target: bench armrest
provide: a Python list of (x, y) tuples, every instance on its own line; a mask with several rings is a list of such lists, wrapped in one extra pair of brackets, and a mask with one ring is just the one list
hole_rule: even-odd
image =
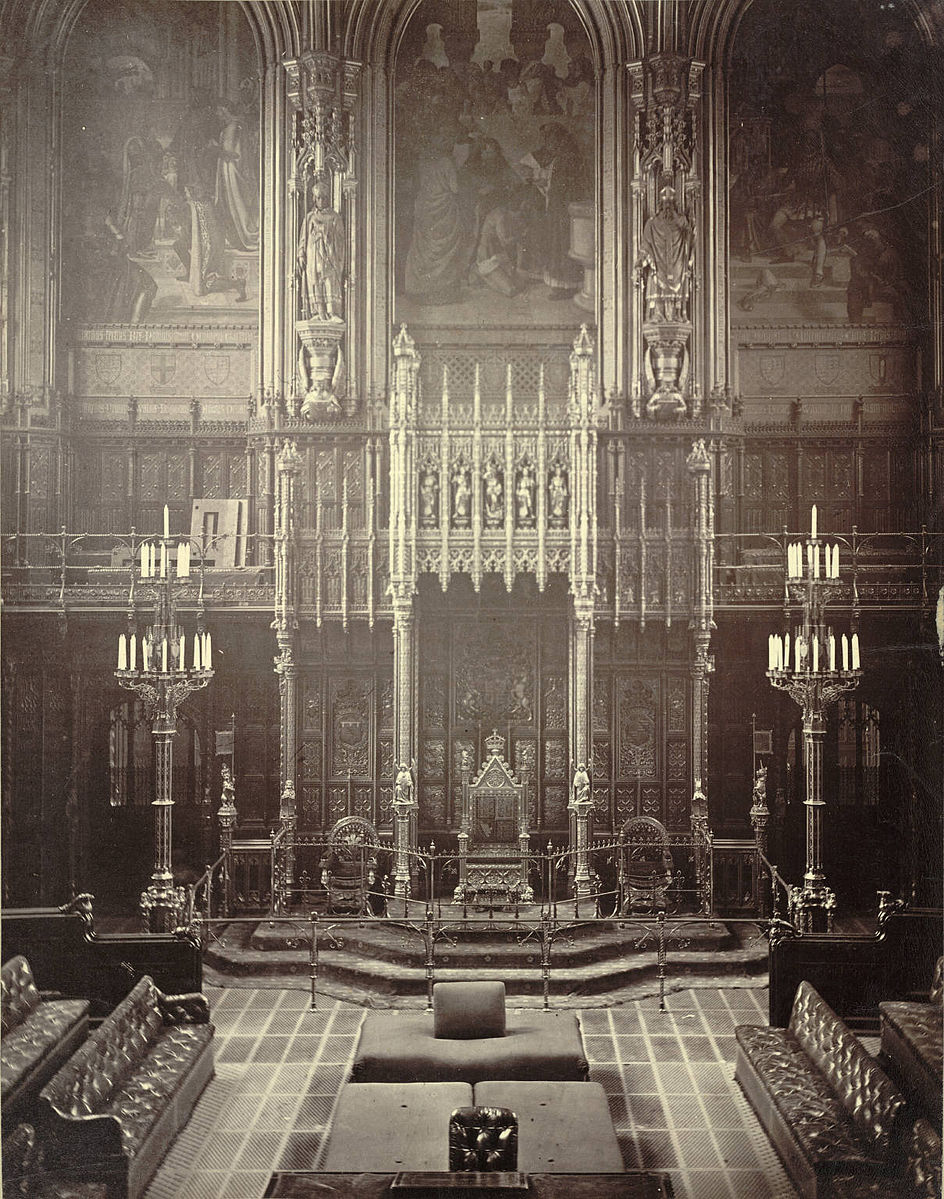
[(40, 1100), (43, 1117), (44, 1143), (55, 1160), (64, 1164), (79, 1164), (122, 1156), (121, 1126), (117, 1117), (107, 1113), (73, 1115), (63, 1111), (46, 1096), (41, 1095)]
[(167, 995), (158, 991), (158, 1003), (165, 1025), (194, 1024), (209, 1023), (210, 1017), (209, 1003), (205, 995), (199, 992), (174, 995)]

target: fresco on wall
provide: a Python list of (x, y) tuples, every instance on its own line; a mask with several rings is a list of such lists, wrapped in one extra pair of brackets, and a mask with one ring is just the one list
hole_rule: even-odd
[(829, 325), (922, 324), (926, 322), (925, 269), (931, 99), (927, 52), (900, 6), (855, 0), (824, 4), (819, 0), (755, 0), (737, 31), (730, 94), (729, 189), (732, 320), (734, 324), (797, 322)]
[(576, 326), (593, 307), (593, 229), (595, 87), (588, 40), (567, 0), (424, 0), (411, 18), (398, 52), (395, 92), (396, 190), (395, 277), (398, 321), (468, 326), (523, 324)]
[(92, 0), (83, 10), (68, 43), (63, 82), (62, 290), (65, 321), (133, 324), (172, 323), (194, 313), (255, 317), (258, 292), (259, 193), (259, 76), (251, 34), (237, 4), (225, 3), (182, 4), (171, 0)]

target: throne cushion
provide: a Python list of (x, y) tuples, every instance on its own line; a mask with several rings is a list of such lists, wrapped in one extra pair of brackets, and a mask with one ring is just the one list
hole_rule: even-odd
[(472, 981), (468, 982), (444, 982), (435, 984), (433, 988), (434, 1038), (471, 1039), (504, 1036), (506, 1031), (505, 1002), (505, 987), (502, 981)]

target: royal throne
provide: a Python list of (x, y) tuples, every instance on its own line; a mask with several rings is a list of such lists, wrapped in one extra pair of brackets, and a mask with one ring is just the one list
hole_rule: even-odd
[(454, 893), (454, 901), (486, 906), (500, 906), (533, 902), (533, 892), (528, 882), (528, 851), (529, 843), (527, 787), (518, 780), (503, 757), (504, 738), (494, 731), (486, 740), (487, 757), (477, 776), (470, 781), (468, 762), (463, 762), (461, 823), (458, 835), (459, 859), (459, 882)]
[(650, 912), (665, 911), (667, 904), (667, 891), (673, 881), (673, 862), (667, 831), (661, 823), (653, 818), (640, 816), (631, 818), (624, 823), (620, 835), (620, 883), (623, 896), (622, 915), (626, 916), (636, 912)]
[(375, 881), (377, 865), (378, 835), (372, 824), (363, 818), (349, 815), (339, 820), (329, 832), (327, 851), (321, 863), (321, 881), (327, 892), (327, 909), (329, 913), (370, 914), (370, 891)]

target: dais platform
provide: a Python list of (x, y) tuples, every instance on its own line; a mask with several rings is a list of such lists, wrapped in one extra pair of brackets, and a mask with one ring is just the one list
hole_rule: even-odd
[[(410, 902), (406, 917), (380, 920), (320, 916), (317, 923), (317, 989), (372, 1006), (387, 1006), (395, 1001), (424, 1003), (427, 985), (425, 903)], [(628, 988), (635, 993), (653, 993), (658, 987), (658, 922), (655, 916), (618, 920), (578, 919), (559, 904), (550, 951), (550, 992), (553, 997), (599, 995)], [(521, 907), (515, 912), (467, 912), (444, 903), (435, 915), (433, 952), (435, 981), (455, 981), (492, 977), (504, 979), (509, 994), (539, 1000), (543, 991), (540, 907)], [(667, 989), (701, 981), (762, 974), (767, 969), (767, 943), (756, 926), (668, 915), (665, 924)], [(205, 966), (223, 976), (254, 976), (276, 981), (308, 976), (311, 924), (306, 913), (269, 920), (216, 927), (205, 957)]]

